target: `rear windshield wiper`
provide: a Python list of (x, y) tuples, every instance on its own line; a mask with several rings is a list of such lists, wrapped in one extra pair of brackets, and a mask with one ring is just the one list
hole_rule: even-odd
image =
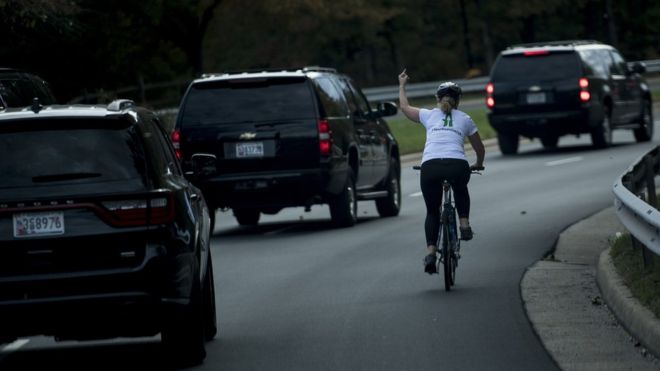
[(84, 172), (79, 172), (75, 173), (69, 173), (57, 174), (41, 175), (33, 177), (32, 181), (36, 183), (45, 182), (54, 182), (59, 181), (80, 179), (89, 178), (99, 177), (103, 174), (100, 173)]

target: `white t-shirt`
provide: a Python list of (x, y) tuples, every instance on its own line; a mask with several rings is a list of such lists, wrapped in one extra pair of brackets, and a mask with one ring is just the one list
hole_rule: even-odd
[(450, 115), (446, 115), (438, 107), (431, 110), (427, 109), (420, 109), (419, 114), (420, 121), (426, 129), (426, 142), (421, 163), (431, 159), (444, 158), (466, 159), (464, 147), (465, 137), (475, 134), (478, 130), (474, 122), (469, 115), (459, 110), (455, 109), (451, 111)]

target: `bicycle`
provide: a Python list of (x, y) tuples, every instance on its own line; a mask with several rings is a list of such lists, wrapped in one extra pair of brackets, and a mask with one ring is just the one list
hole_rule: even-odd
[[(443, 180), (443, 204), (441, 212), (441, 226), (436, 245), (438, 248), (436, 251), (437, 263), (437, 271), (440, 272), (440, 265), (443, 266), (445, 290), (449, 292), (455, 283), (456, 271), (460, 257), (460, 240), (458, 237), (457, 212), (452, 200), (452, 191), (450, 183), (446, 180)], [(475, 169), (471, 169), (471, 173), (476, 174), (482, 174), (478, 171), (485, 169), (482, 167)], [(416, 170), (421, 170), (421, 166), (412, 166)]]

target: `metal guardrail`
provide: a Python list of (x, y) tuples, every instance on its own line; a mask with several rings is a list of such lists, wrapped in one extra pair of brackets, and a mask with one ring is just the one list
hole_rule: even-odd
[(660, 212), (657, 208), (657, 202), (655, 180), (656, 175), (660, 172), (660, 145), (648, 152), (635, 161), (613, 185), (614, 201), (616, 212), (621, 222), (632, 235), (636, 241), (640, 242), (644, 247), (644, 261), (647, 266), (652, 261), (649, 250), (656, 255), (660, 255)]

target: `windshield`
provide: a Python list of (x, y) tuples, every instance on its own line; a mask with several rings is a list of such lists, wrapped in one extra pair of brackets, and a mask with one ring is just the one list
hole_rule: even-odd
[(232, 123), (270, 121), (282, 121), (311, 118), (315, 112), (313, 96), (310, 88), (305, 78), (270, 78), (272, 79), (228, 80), (196, 84), (189, 91), (182, 113), (182, 124), (187, 125), (202, 125), (222, 123)]
[(4, 196), (11, 196), (11, 192), (6, 190), (30, 187), (56, 186), (93, 184), (96, 190), (101, 183), (104, 191), (136, 191), (145, 189), (145, 161), (139, 139), (133, 127), (108, 126), (108, 119), (102, 127), (92, 120), (84, 123), (72, 121), (68, 122), (52, 120), (45, 120), (38, 122), (28, 122), (2, 123), (0, 135), (0, 188)]
[(491, 81), (495, 82), (502, 81), (533, 80), (555, 80), (579, 77), (581, 73), (581, 65), (576, 53), (554, 53), (543, 55), (525, 56), (521, 54), (507, 55), (500, 57), (493, 70)]

